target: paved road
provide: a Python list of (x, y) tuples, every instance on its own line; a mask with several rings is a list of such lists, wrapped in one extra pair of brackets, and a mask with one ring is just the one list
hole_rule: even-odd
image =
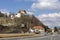
[(19, 38), (15, 37), (17, 38), (0, 38), (0, 40), (60, 40), (60, 35), (48, 35), (50, 36), (46, 36), (40, 37), (42, 36), (32, 37), (27, 37), (23, 38), (22, 36), (22, 38), (18, 37)]

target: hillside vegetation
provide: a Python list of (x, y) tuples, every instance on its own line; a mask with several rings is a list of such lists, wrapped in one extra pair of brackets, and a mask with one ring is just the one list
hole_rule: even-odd
[[(43, 25), (41, 21), (38, 20), (35, 16), (31, 15), (32, 16), (28, 15), (21, 15), (21, 17), (20, 18), (16, 18), (12, 19), (11, 18), (6, 16), (7, 15), (3, 15), (1, 12), (0, 15), (1, 13), (0, 18), (0, 33), (22, 33), (29, 32), (29, 28), (32, 28), (34, 26), (40, 26), (38, 25), (45, 27), (45, 25)], [(24, 24), (24, 27), (22, 27), (22, 24)]]

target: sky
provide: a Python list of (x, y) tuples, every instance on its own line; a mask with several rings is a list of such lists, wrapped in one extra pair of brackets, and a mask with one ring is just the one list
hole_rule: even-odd
[(10, 12), (17, 13), (19, 9), (20, 10), (21, 9), (26, 10), (29, 15), (34, 15), (45, 25), (49, 26), (51, 28), (57, 26), (59, 27), (60, 25), (60, 0), (0, 0), (0, 11)]

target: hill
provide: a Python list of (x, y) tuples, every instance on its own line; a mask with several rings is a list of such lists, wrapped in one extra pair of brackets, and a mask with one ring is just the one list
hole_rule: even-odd
[[(0, 33), (20, 33), (25, 32), (23, 33), (28, 32), (30, 31), (28, 30), (34, 26), (39, 26), (39, 25), (43, 27), (45, 27), (45, 25), (43, 25), (41, 21), (40, 21), (33, 15), (23, 14), (22, 12), (21, 17), (18, 18), (14, 16), (14, 19), (11, 19), (11, 17), (4, 16), (4, 15), (0, 13), (1, 14), (0, 17)], [(26, 13), (26, 12), (25, 11), (25, 13)]]

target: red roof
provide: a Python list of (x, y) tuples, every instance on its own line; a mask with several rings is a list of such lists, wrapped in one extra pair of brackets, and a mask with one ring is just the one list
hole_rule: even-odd
[(41, 30), (45, 29), (41, 26), (35, 26), (32, 28), (37, 29), (43, 29)]

